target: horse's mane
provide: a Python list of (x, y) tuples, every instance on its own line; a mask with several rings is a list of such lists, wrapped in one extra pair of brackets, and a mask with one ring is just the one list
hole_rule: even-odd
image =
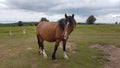
[[(59, 23), (60, 29), (61, 27), (64, 31), (66, 19), (64, 18), (61, 19), (57, 21)], [(76, 27), (76, 20), (74, 18), (73, 21), (75, 24)]]
[(64, 18), (61, 19), (57, 21), (59, 24), (61, 29), (62, 28), (64, 31), (65, 23), (66, 19)]

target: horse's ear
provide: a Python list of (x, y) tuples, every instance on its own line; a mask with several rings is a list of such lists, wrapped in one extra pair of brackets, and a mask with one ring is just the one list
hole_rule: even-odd
[(65, 12), (65, 18), (68, 18), (67, 14)]
[(72, 18), (74, 18), (74, 14), (72, 14)]

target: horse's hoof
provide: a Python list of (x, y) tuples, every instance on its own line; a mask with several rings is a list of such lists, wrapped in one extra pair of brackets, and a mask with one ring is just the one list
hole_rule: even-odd
[(57, 62), (57, 59), (54, 59), (53, 62)]
[(56, 60), (52, 60), (55, 62), (57, 62), (57, 59), (54, 59)]
[(64, 56), (64, 59), (69, 60), (69, 58), (65, 58)]
[(52, 60), (55, 61), (56, 61), (56, 57), (52, 57)]
[(46, 58), (44, 59), (47, 59), (47, 55), (42, 57)]
[(43, 55), (42, 54), (39, 50), (38, 53), (39, 55)]
[(69, 59), (67, 55), (64, 55), (64, 59), (68, 59), (67, 60)]
[(65, 57), (63, 58), (68, 60), (69, 58), (67, 56), (63, 56)]
[(38, 51), (38, 54), (40, 54), (40, 51)]

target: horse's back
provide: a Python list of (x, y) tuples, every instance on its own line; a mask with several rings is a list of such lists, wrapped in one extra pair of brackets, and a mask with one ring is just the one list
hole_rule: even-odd
[(40, 22), (37, 27), (36, 30), (37, 35), (40, 36), (41, 39), (52, 42), (55, 41), (55, 36), (56, 32), (55, 34), (56, 31), (57, 23), (44, 22)]
[(44, 22), (40, 22), (37, 27), (36, 30), (36, 31), (40, 31), (44, 30), (47, 31), (54, 30), (56, 28), (57, 24), (57, 23), (48, 22), (42, 21)]

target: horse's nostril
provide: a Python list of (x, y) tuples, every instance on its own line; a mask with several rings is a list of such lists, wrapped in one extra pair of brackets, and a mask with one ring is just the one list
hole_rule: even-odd
[(64, 39), (67, 39), (69, 37), (66, 35), (64, 35)]
[(69, 37), (68, 36), (64, 34), (65, 35), (60, 36), (63, 37), (61, 38), (65, 40)]

